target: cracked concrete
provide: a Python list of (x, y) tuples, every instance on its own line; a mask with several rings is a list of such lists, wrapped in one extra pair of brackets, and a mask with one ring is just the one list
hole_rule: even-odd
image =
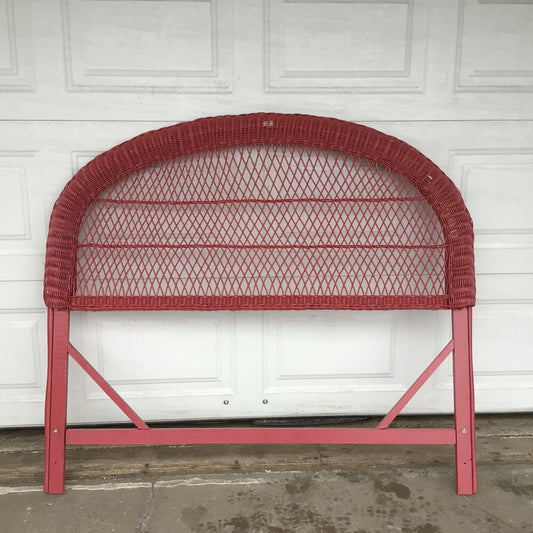
[(148, 526), (151, 517), (154, 511), (155, 494), (155, 490), (154, 483), (151, 484), (151, 489), (149, 494), (145, 512), (141, 517), (137, 526), (135, 529), (135, 533), (149, 533), (150, 531)]
[(454, 489), (454, 474), (446, 467), (367, 469), (354, 471), (278, 472), (211, 474), (163, 479), (152, 483), (141, 482), (71, 485), (62, 496), (46, 495), (32, 488), (12, 487), (0, 497), (2, 520), (10, 533), (87, 532), (146, 533), (170, 532), (197, 533), (365, 533), (397, 532), (414, 533), (465, 533), (470, 532), (499, 533), (514, 532), (531, 533), (533, 529), (533, 466), (484, 465), (479, 470), (480, 492), (473, 496), (456, 496)]

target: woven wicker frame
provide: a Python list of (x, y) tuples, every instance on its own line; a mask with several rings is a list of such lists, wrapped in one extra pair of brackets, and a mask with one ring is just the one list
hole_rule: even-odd
[[(46, 306), (58, 310), (78, 309), (95, 310), (118, 309), (294, 309), (314, 308), (345, 309), (409, 309), (413, 308), (454, 309), (472, 306), (475, 300), (475, 288), (472, 221), (457, 188), (436, 165), (414, 148), (404, 142), (367, 127), (335, 119), (310, 116), (274, 114), (270, 113), (200, 119), (146, 133), (113, 148), (97, 157), (78, 172), (66, 186), (56, 203), (51, 216), (46, 258), (44, 293)], [(162, 162), (188, 157), (195, 154), (246, 146), (301, 146), (311, 149), (331, 151), (374, 163), (395, 173), (411, 183), (431, 207), (440, 224), (442, 236), (444, 288), (425, 294), (391, 290), (382, 294), (350, 291), (330, 294), (325, 291), (284, 293), (280, 292), (260, 294), (232, 294), (229, 289), (222, 294), (111, 294), (104, 291), (76, 296), (76, 269), (80, 227), (87, 211), (106, 189), (144, 169)]]

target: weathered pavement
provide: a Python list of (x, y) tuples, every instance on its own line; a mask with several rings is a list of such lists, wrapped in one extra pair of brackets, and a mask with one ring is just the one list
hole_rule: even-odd
[[(452, 447), (355, 446), (233, 446), (117, 448), (78, 447), (69, 450), (67, 460), (67, 489), (64, 495), (50, 495), (42, 493), (42, 430), (6, 430), (0, 433), (0, 530), (12, 533), (50, 532), (213, 533), (385, 532), (390, 531), (421, 533), (454, 532), (533, 532), (533, 415), (477, 417), (479, 494), (472, 496), (456, 496)], [(435, 419), (411, 417), (399, 420), (400, 425), (434, 425), (450, 422), (446, 417)]]

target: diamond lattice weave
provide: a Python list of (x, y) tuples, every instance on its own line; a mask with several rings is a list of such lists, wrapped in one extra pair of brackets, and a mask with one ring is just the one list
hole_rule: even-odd
[(208, 296), (347, 295), (444, 295), (445, 246), (439, 222), (427, 201), (409, 182), (383, 166), (344, 154), (305, 147), (269, 145), (218, 150), (163, 162), (139, 171), (103, 191), (87, 211), (81, 226), (77, 256), (76, 296), (159, 296), (182, 295)]
[(51, 307), (77, 309), (286, 309), (315, 308), (385, 309), (400, 308), (449, 308), (473, 303), (474, 288), (471, 220), (455, 186), (434, 164), (408, 145), (369, 128), (330, 119), (292, 115), (255, 115), (204, 119), (144, 134), (99, 156), (72, 179), (57, 202), (51, 220), (45, 277), (45, 299)]

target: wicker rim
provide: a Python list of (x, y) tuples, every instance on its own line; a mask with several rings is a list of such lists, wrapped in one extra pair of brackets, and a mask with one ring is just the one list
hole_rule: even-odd
[[(408, 308), (457, 309), (475, 305), (475, 284), (472, 221), (459, 192), (453, 183), (435, 164), (413, 147), (404, 142), (368, 127), (336, 119), (303, 115), (268, 113), (204, 118), (144, 133), (101, 154), (80, 170), (67, 184), (56, 202), (51, 217), (47, 242), (44, 287), (44, 298), (47, 306), (56, 309), (254, 309), (321, 308), (379, 309), (404, 309)], [(442, 298), (369, 297), (363, 296), (342, 297), (337, 304), (329, 296), (320, 301), (306, 301), (305, 297), (283, 303), (283, 297), (277, 302), (255, 297), (249, 303), (238, 299), (231, 303), (217, 305), (174, 296), (153, 298), (123, 297), (100, 297), (77, 299), (74, 294), (77, 240), (81, 221), (86, 210), (100, 192), (114, 183), (138, 170), (163, 160), (226, 147), (253, 144), (296, 144), (338, 151), (379, 163), (409, 179), (426, 198), (440, 221), (447, 247), (446, 270), (447, 294)]]

